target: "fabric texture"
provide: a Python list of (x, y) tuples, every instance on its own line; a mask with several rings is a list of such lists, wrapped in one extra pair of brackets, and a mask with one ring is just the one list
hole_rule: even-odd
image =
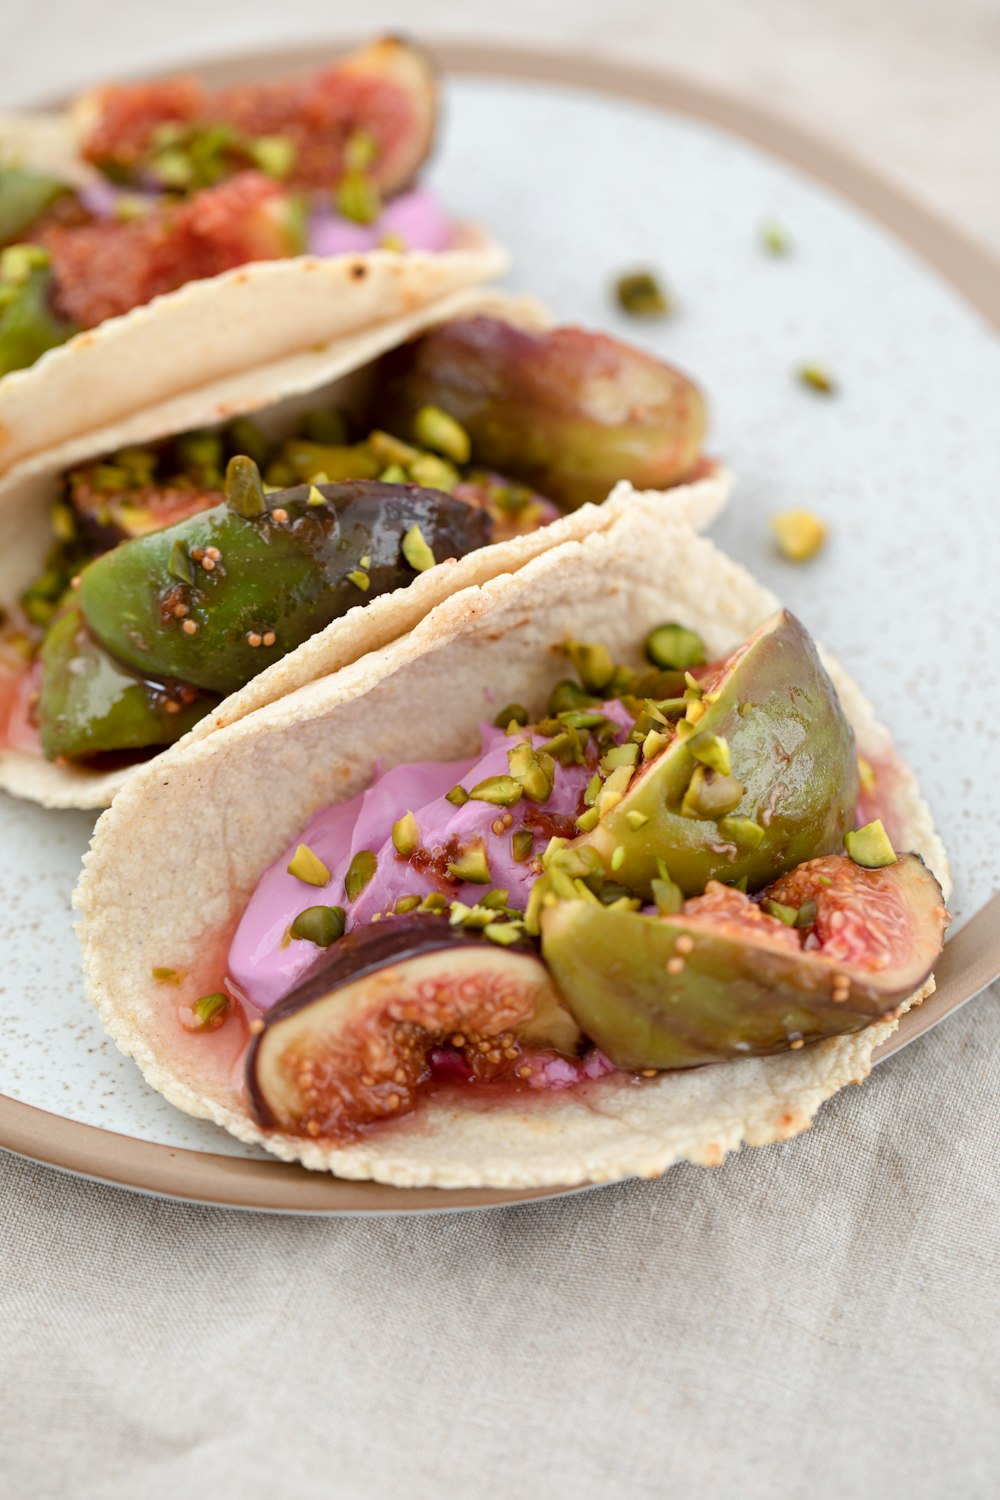
[(364, 1500), (382, 1496), (631, 1500), (668, 1496), (784, 1500), (833, 1496), (973, 1500), (995, 1494), (1000, 1467), (997, 1363), (998, 1289), (995, 1084), (1000, 1058), (994, 991), (827, 1103), (810, 1133), (793, 1142), (740, 1153), (720, 1168), (677, 1167), (660, 1181), (626, 1183), (547, 1203), (421, 1219), (308, 1221), (188, 1207), (94, 1186), (0, 1154), (0, 1369), (3, 1493), (19, 1500), (228, 1497)]

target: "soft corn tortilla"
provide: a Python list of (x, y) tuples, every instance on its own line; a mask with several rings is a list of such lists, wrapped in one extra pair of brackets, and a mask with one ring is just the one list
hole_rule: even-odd
[[(37, 574), (51, 543), (49, 506), (57, 491), (58, 476), (76, 465), (126, 446), (152, 442), (174, 433), (211, 426), (248, 412), (278, 435), (304, 407), (335, 401), (337, 392), (347, 392), (379, 355), (438, 322), (479, 313), (503, 318), (523, 328), (540, 329), (549, 326), (549, 316), (534, 299), (481, 290), (461, 290), (417, 312), (341, 340), (326, 349), (286, 357), (267, 367), (230, 376), (194, 393), (187, 392), (27, 462), (0, 479), (0, 605), (15, 599)], [(226, 699), (192, 734), (199, 738), (403, 635), (449, 594), (518, 568), (549, 548), (611, 525), (619, 511), (632, 504), (637, 492), (623, 482), (601, 506), (588, 505), (542, 529), (446, 562), (416, 577), (408, 586), (358, 605)], [(0, 748), (0, 788), (52, 808), (105, 808), (133, 771), (129, 767), (105, 773), (51, 763), (37, 756)], [(700, 528), (707, 527), (728, 501), (732, 477), (721, 468), (708, 478), (651, 495), (673, 514)]]
[[(643, 1080), (613, 1075), (580, 1089), (525, 1095), (467, 1109), (432, 1098), (399, 1125), (381, 1127), (347, 1147), (261, 1132), (231, 1071), (217, 1073), (189, 1039), (181, 1046), (174, 1008), (219, 983), (219, 934), (231, 931), (263, 872), (321, 806), (350, 797), (368, 784), (378, 765), (470, 755), (479, 747), (478, 722), (510, 700), (539, 712), (567, 665), (560, 647), (569, 636), (606, 642), (618, 659), (638, 661), (637, 647), (651, 626), (673, 617), (701, 632), (712, 655), (728, 652), (778, 606), (775, 597), (711, 544), (646, 497), (634, 497), (607, 527), (553, 547), (519, 569), (449, 597), (405, 637), (205, 738), (177, 747), (135, 776), (100, 821), (75, 895), (88, 994), (119, 1048), (136, 1059), (150, 1084), (181, 1109), (224, 1126), (237, 1137), (312, 1168), (399, 1185), (530, 1187), (659, 1174), (680, 1158), (713, 1165), (743, 1142), (760, 1145), (806, 1130), (820, 1104), (843, 1085), (868, 1075), (873, 1049), (894, 1030), (895, 1021), (876, 1022), (858, 1034), (765, 1059), (745, 1060)], [(947, 887), (948, 863), (914, 779), (904, 772), (895, 798), (905, 813), (907, 847), (918, 851)], [(826, 659), (863, 753), (876, 758), (890, 745), (869, 704), (837, 663)], [(184, 983), (167, 989), (150, 978), (155, 966), (180, 970)]]
[[(454, 291), (502, 276), (509, 262), (506, 252), (475, 225), (459, 225), (454, 248), (438, 253), (380, 251), (331, 257), (303, 256), (246, 264), (215, 277), (194, 282), (81, 333), (43, 355), (32, 367), (0, 377), (0, 474), (36, 453), (116, 422), (139, 410), (237, 372), (253, 370), (289, 355), (317, 349), (378, 324), (401, 318)], [(0, 120), (0, 159), (54, 173), (83, 186), (89, 177), (71, 148), (65, 123), (60, 116), (12, 116)]]

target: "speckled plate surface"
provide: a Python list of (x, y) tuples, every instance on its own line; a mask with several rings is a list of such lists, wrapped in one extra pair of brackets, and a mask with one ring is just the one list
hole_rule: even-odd
[[(834, 150), (746, 107), (686, 83), (582, 60), (439, 47), (449, 77), (443, 145), (431, 177), (451, 204), (489, 224), (515, 256), (511, 285), (544, 298), (560, 320), (607, 327), (688, 368), (712, 396), (714, 449), (737, 471), (732, 508), (714, 530), (717, 541), (772, 585), (861, 682), (917, 771), (952, 858), (959, 923), (1000, 887), (1000, 840), (983, 835), (991, 766), (1000, 737), (1000, 567), (998, 402), (1000, 397), (1000, 273), (983, 254)], [(275, 1162), (167, 1106), (105, 1037), (83, 1001), (69, 899), (93, 820), (2, 799), (0, 803), (0, 1144), (43, 1161), (138, 1189), (228, 1205), (306, 1212), (386, 1212), (481, 1206), (546, 1194), (420, 1191), (339, 1182)], [(774, 556), (767, 531), (770, 513), (804, 504), (827, 519), (832, 541), (808, 567), (794, 568)], [(659, 267), (676, 305), (675, 315), (662, 323), (633, 323), (617, 312), (608, 291), (615, 274), (639, 266)], [(316, 65), (314, 49), (203, 67), (216, 78), (257, 77)], [(826, 367), (838, 388), (829, 398), (805, 389), (794, 373), (805, 362)], [(770, 219), (782, 224), (792, 249), (780, 258), (763, 251), (759, 228)]]

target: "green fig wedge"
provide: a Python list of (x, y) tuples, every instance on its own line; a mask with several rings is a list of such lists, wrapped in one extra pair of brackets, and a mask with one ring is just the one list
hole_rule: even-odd
[(716, 885), (673, 917), (648, 915), (622, 904), (606, 907), (582, 899), (557, 901), (542, 910), (542, 953), (568, 1008), (584, 1032), (622, 1069), (680, 1069), (738, 1057), (765, 1055), (857, 1030), (889, 1012), (924, 983), (940, 950), (949, 919), (937, 881), (916, 854), (905, 854), (892, 866), (868, 871), (841, 854), (811, 861), (769, 889), (768, 898), (812, 917), (808, 926), (791, 927), (739, 892)]
[(619, 799), (602, 797), (597, 825), (574, 842), (598, 850), (617, 882), (647, 900), (662, 865), (687, 897), (701, 894), (709, 880), (743, 882), (753, 892), (808, 859), (840, 849), (844, 835), (852, 828), (858, 793), (855, 738), (810, 636), (794, 616), (782, 611), (771, 618), (726, 662), (716, 680), (705, 679), (704, 697), (691, 699), (700, 716), (671, 727), (669, 742), (634, 773)]

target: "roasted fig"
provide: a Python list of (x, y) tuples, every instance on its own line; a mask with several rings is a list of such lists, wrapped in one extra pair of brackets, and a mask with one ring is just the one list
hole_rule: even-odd
[(606, 335), (566, 327), (543, 333), (525, 332), (500, 319), (481, 317), (447, 322), (385, 356), (380, 365), (378, 414), (381, 424), (412, 438), (418, 412), (429, 406), (445, 411), (470, 435), (475, 460), (537, 490), (568, 511), (586, 502), (601, 502), (619, 480), (629, 480), (638, 488), (663, 488), (682, 481), (696, 465), (705, 431), (705, 408), (699, 391), (684, 375), (654, 358)]
[(58, 314), (83, 327), (91, 327), (193, 281), (219, 274), (249, 262), (295, 256), (305, 248), (301, 206), (279, 185), (258, 172), (244, 172), (230, 180), (197, 193), (186, 201), (160, 201), (139, 217), (127, 221), (105, 219), (79, 225), (52, 224), (40, 231), (39, 240), (51, 257), (54, 280), (53, 302)]
[(92, 639), (77, 608), (69, 608), (49, 628), (41, 650), (42, 675), (38, 714), (43, 753), (49, 758), (86, 759), (102, 753), (143, 749), (175, 742), (214, 706), (216, 699), (175, 684), (145, 682), (119, 664)]
[(687, 706), (700, 710), (698, 718), (663, 725), (670, 737), (664, 747), (635, 771), (619, 799), (599, 799), (597, 825), (574, 842), (597, 849), (620, 884), (648, 900), (661, 863), (686, 896), (700, 895), (709, 880), (746, 883), (752, 891), (811, 857), (841, 849), (844, 834), (852, 828), (858, 793), (855, 739), (809, 635), (793, 616), (784, 611), (769, 619), (723, 666), (717, 678), (704, 677), (705, 691)]
[(330, 947), (331, 960), (322, 972), (267, 1013), (263, 1031), (253, 1040), (247, 1062), (249, 1092), (261, 1124), (290, 1133), (337, 1141), (348, 1139), (364, 1126), (405, 1115), (414, 1107), (419, 1087), (432, 1077), (432, 1053), (447, 1048), (466, 1079), (520, 1081), (519, 1069), (527, 1066), (523, 1049), (574, 1056), (581, 1038), (577, 1025), (562, 1004), (544, 964), (530, 945), (498, 946), (478, 933), (449, 926), (443, 917), (428, 915), (359, 928)]
[(462, 555), (490, 541), (492, 523), (482, 511), (444, 494), (418, 487), (364, 482), (297, 487), (265, 496), (256, 478), (256, 511), (230, 493), (230, 502), (121, 545), (84, 568), (77, 599), (93, 635), (115, 656), (143, 676), (170, 677), (217, 693), (231, 692), (354, 605), (410, 582), (417, 571), (404, 557), (403, 540), (416, 527), (437, 561)]
[(298, 187), (321, 190), (336, 185), (358, 155), (369, 177), (387, 195), (411, 182), (429, 152), (435, 128), (436, 90), (432, 66), (422, 50), (398, 38), (383, 38), (313, 76), (256, 85), (243, 84), (210, 94), (197, 79), (186, 77), (100, 89), (80, 99), (75, 112), (83, 138), (83, 154), (119, 182), (133, 182), (145, 188), (158, 181), (176, 191), (207, 186), (253, 164)]
[[(748, 1055), (764, 1055), (859, 1029), (891, 1010), (923, 985), (941, 948), (948, 919), (939, 884), (917, 855), (905, 854), (889, 867), (868, 871), (841, 854), (810, 861), (770, 887), (765, 896), (783, 909), (781, 920), (736, 890), (715, 884), (672, 917), (646, 915), (623, 904), (606, 907), (583, 900), (558, 901), (542, 910), (542, 951), (566, 1003), (585, 1033), (621, 1068), (677, 1069)], [(787, 925), (788, 914), (802, 918), (801, 925)]]

